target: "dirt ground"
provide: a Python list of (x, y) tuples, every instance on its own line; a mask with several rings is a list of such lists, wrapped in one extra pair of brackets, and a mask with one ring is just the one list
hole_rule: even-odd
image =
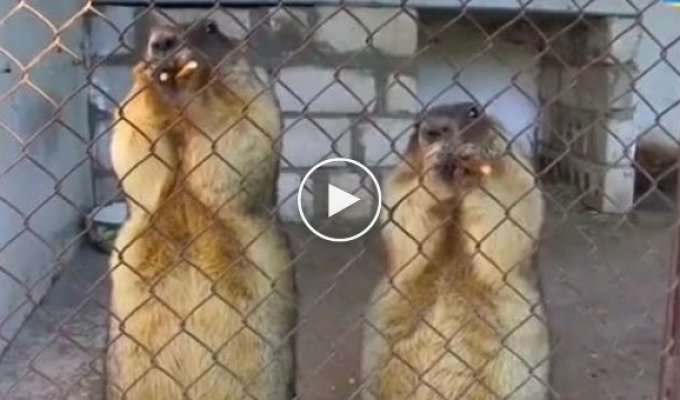
[[(540, 255), (540, 265), (548, 312), (554, 338), (554, 370), (551, 384), (556, 399), (591, 400), (642, 400), (656, 398), (666, 296), (669, 286), (670, 246), (675, 218), (666, 203), (651, 201), (626, 218), (600, 215), (581, 210), (567, 214), (552, 206)], [(71, 265), (65, 269), (45, 300), (25, 325), (0, 361), (0, 399), (24, 400), (71, 399), (102, 399), (101, 359), (104, 347), (108, 283), (105, 277), (105, 256), (84, 245)], [(299, 398), (313, 400), (358, 399), (358, 361), (360, 346), (360, 321), (371, 290), (381, 271), (375, 230), (363, 239), (345, 244), (326, 242), (315, 237), (302, 226), (287, 226), (297, 254), (297, 271), (300, 296), (300, 317), (298, 329)]]

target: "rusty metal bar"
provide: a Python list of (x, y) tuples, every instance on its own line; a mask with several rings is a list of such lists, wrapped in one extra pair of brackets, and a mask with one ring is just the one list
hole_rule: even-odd
[[(661, 357), (660, 371), (659, 400), (680, 400), (680, 283), (680, 225), (676, 233), (676, 237), (674, 243), (675, 248), (671, 259), (673, 267), (670, 272), (669, 280), (672, 284), (672, 291), (669, 293), (665, 316), (666, 328), (664, 334), (664, 342), (666, 346)], [(680, 173), (676, 172), (678, 184), (675, 197), (678, 212), (680, 212), (680, 179)]]

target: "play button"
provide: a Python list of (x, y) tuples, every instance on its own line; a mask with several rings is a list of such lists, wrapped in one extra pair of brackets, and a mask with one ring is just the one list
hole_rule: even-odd
[(354, 160), (345, 158), (333, 158), (320, 162), (307, 172), (301, 182), (297, 196), (298, 208), (302, 221), (315, 235), (325, 240), (336, 242), (347, 242), (358, 238), (367, 233), (379, 218), (382, 200), (378, 181), (372, 172), (364, 165)]
[(328, 184), (328, 216), (329, 218), (341, 211), (342, 211), (356, 203), (360, 201), (360, 198), (340, 189), (333, 185)]

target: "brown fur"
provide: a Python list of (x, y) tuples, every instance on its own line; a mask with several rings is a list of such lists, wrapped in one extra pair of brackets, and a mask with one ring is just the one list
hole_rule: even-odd
[[(107, 367), (109, 397), (146, 400), (197, 399), (235, 399), (287, 400), (294, 396), (294, 363), (291, 333), (295, 323), (295, 289), (289, 248), (272, 213), (279, 162), (280, 113), (272, 95), (261, 87), (242, 63), (221, 65), (212, 81), (207, 58), (192, 79), (167, 91), (154, 80), (153, 70), (141, 65), (134, 69), (135, 84), (120, 111), (112, 142), (113, 165), (130, 205), (130, 216), (119, 233), (111, 259), (112, 297), (112, 317)], [(174, 94), (189, 102), (180, 105)]]
[[(382, 400), (414, 399), (419, 400), (450, 399), (481, 400), (503, 399), (518, 400), (539, 400), (547, 398), (549, 338), (544, 322), (537, 273), (531, 264), (535, 245), (543, 220), (543, 200), (531, 174), (532, 168), (520, 155), (501, 155), (502, 136), (488, 133), (501, 125), (484, 115), (478, 125), (467, 133), (461, 133), (463, 116), (458, 113), (466, 104), (437, 108), (423, 120), (425, 125), (438, 118), (453, 125), (451, 137), (445, 140), (454, 153), (475, 144), (472, 159), (461, 158), (451, 180), (442, 179), (435, 171), (438, 164), (428, 160), (421, 134), (423, 126), (417, 128), (406, 153), (406, 160), (393, 171), (386, 184), (386, 205), (389, 212), (382, 217), (388, 222), (383, 233), (389, 270), (375, 290), (367, 317), (362, 360), (362, 373), (366, 388), (363, 398)], [(493, 165), (491, 175), (462, 173), (464, 162), (479, 162), (487, 160)], [(444, 150), (438, 150), (438, 160), (450, 155)], [(505, 219), (505, 210), (511, 208), (510, 219)]]

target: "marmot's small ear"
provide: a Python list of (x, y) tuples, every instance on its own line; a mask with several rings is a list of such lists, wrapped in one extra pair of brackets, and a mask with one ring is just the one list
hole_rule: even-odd
[(169, 18), (161, 16), (156, 10), (151, 11), (153, 12), (145, 13), (142, 18), (142, 22), (148, 27), (154, 27), (163, 23), (167, 23)]
[(419, 137), (418, 130), (415, 130), (410, 136), (408, 143), (406, 147), (406, 153), (410, 153), (415, 151), (418, 149), (419, 145)]

